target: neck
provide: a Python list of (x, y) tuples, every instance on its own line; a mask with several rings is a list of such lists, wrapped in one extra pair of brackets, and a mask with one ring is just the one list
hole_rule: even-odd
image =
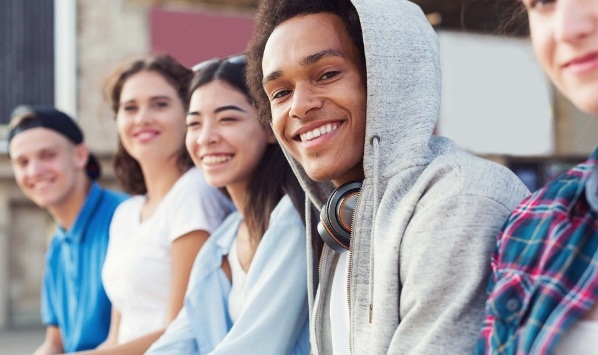
[(159, 203), (166, 195), (177, 181), (185, 172), (180, 170), (175, 161), (169, 161), (168, 163), (162, 162), (158, 164), (141, 164), (141, 166), (147, 190), (148, 199), (151, 199), (151, 203)]
[(91, 182), (85, 177), (81, 177), (70, 194), (65, 201), (55, 206), (48, 207), (48, 211), (53, 218), (60, 226), (66, 230), (71, 228), (79, 214), (86, 200), (91, 187)]
[(243, 216), (244, 211), (246, 194), (247, 194), (247, 188), (246, 184), (238, 184), (234, 185), (227, 185), (226, 188), (238, 212)]

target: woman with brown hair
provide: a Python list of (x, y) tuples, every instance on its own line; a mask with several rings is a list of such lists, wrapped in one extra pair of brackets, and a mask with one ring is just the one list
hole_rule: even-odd
[(95, 353), (112, 353), (141, 354), (160, 336), (182, 307), (191, 268), (196, 255), (209, 236), (233, 208), (231, 202), (219, 191), (207, 185), (201, 173), (194, 167), (185, 147), (185, 118), (187, 107), (186, 90), (193, 73), (167, 54), (138, 59), (116, 71), (107, 87), (116, 120), (119, 137), (119, 145), (115, 160), (115, 173), (127, 192), (135, 195), (122, 203), (116, 211), (110, 227), (110, 241), (102, 275), (105, 288), (113, 306), (113, 311), (109, 338)]

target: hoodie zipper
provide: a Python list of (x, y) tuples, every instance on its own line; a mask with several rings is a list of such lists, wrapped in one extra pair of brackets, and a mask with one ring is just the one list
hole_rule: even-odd
[[(317, 282), (321, 285), (323, 285), (322, 281), (323, 277), (322, 266), (324, 262), (324, 259), (328, 253), (328, 246), (324, 243), (322, 251), (320, 257), (318, 268), (319, 281)], [(317, 305), (319, 312), (315, 312), (317, 318), (314, 323), (314, 327), (316, 328), (319, 323), (320, 323), (322, 307), (321, 308), (322, 300), (322, 291), (325, 291), (320, 289), (320, 298)], [(321, 347), (320, 340), (318, 336), (318, 330), (319, 329), (314, 329), (314, 335), (316, 343), (317, 350), (320, 354)], [(317, 294), (317, 289), (316, 292)]]
[(352, 337), (353, 333), (351, 298), (350, 289), (352, 272), (353, 252), (353, 239), (355, 228), (355, 218), (358, 205), (360, 201), (361, 191), (360, 189), (360, 193), (357, 195), (355, 205), (351, 221), (351, 230), (349, 250), (347, 272), (347, 281), (346, 285), (347, 289), (347, 298), (349, 314), (349, 349), (351, 355), (353, 352), (353, 341)]

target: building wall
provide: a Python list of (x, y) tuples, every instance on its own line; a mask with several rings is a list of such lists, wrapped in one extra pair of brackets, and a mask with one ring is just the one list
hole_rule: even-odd
[(112, 153), (116, 147), (117, 137), (112, 113), (102, 94), (102, 86), (107, 76), (121, 64), (125, 59), (146, 54), (149, 50), (149, 32), (148, 19), (149, 5), (137, 1), (125, 0), (112, 0), (92, 1), (78, 0), (77, 13), (78, 17), (77, 52), (78, 72), (77, 83), (78, 89), (77, 114), (79, 121), (87, 135), (87, 141), (91, 149), (98, 153)]

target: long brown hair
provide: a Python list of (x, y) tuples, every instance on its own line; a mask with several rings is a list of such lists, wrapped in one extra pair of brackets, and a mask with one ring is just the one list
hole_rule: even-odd
[[(115, 118), (119, 109), (121, 92), (126, 81), (133, 75), (143, 71), (152, 71), (161, 75), (176, 91), (178, 96), (181, 100), (186, 111), (188, 107), (187, 90), (193, 73), (169, 55), (153, 55), (126, 62), (112, 74), (108, 78), (104, 86), (104, 95), (110, 102)], [(131, 194), (144, 194), (148, 191), (140, 164), (126, 151), (119, 137), (117, 150), (114, 157), (114, 173), (125, 191)], [(188, 170), (193, 164), (183, 140), (177, 160), (177, 166), (183, 172)]]
[[(257, 166), (252, 173), (245, 198), (245, 205), (243, 215), (252, 243), (257, 245), (268, 228), (270, 215), (281, 199), (285, 194), (289, 196), (295, 208), (304, 222), (304, 207), (305, 195), (296, 178), (278, 143), (268, 145)], [(233, 63), (225, 59), (208, 64), (196, 73), (189, 88), (189, 97), (197, 89), (216, 80), (221, 80), (227, 83), (244, 95), (250, 103), (253, 103), (250, 96), (244, 79), (245, 71), (245, 62)], [(270, 126), (260, 122), (264, 129), (269, 130)]]

